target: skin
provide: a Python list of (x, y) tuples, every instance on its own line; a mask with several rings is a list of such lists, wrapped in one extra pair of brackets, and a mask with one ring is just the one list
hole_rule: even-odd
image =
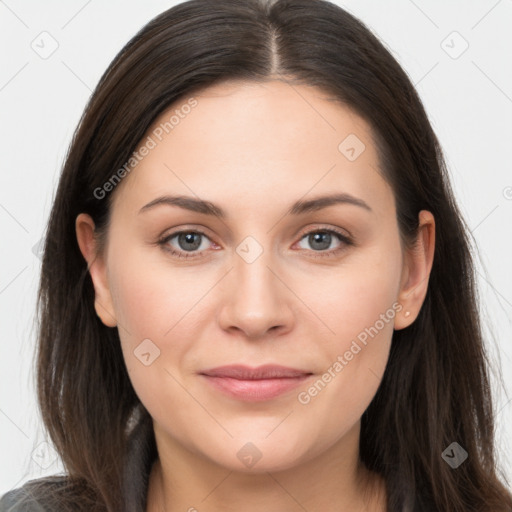
[[(329, 100), (316, 88), (271, 81), (264, 83), (231, 82), (213, 86), (194, 96), (199, 104), (116, 186), (107, 243), (102, 253), (97, 250), (92, 218), (82, 213), (76, 219), (77, 238), (94, 283), (97, 314), (106, 325), (118, 328), (127, 369), (137, 394), (153, 418), (159, 457), (150, 474), (147, 511), (267, 511), (276, 512), (386, 510), (383, 481), (357, 462), (361, 417), (377, 390), (388, 359), (392, 333), (413, 323), (425, 298), (434, 252), (434, 219), (430, 211), (419, 212), (420, 231), (414, 250), (405, 250), (400, 243), (393, 192), (379, 172), (379, 163), (369, 126), (349, 108)], [(265, 402), (245, 402), (223, 395), (197, 374), (203, 369), (235, 363), (257, 366), (271, 362), (315, 373), (304, 385)], [(322, 390), (306, 404), (298, 402), (298, 394), (309, 389), (351, 346), (353, 340), (391, 308), (395, 315), (381, 328)], [(227, 211), (225, 220), (165, 204), (139, 212), (144, 205), (165, 194), (181, 194), (209, 201)], [(177, 258), (157, 243), (161, 236), (195, 228), (205, 232), (195, 257)], [(286, 213), (294, 202), (335, 192), (347, 193), (365, 201), (372, 211), (347, 202), (295, 216)], [(337, 147), (349, 134), (356, 134), (366, 149), (352, 162)], [(145, 338), (159, 348), (160, 355), (146, 367), (133, 353)], [(254, 238), (264, 252), (249, 264), (236, 250), (248, 235)], [(322, 246), (306, 234), (333, 228), (352, 237), (355, 245), (347, 245), (334, 235)], [(236, 455), (249, 442), (258, 448), (262, 458), (249, 468)], [(190, 247), (174, 237), (165, 243), (185, 255)], [(152, 130), (185, 100), (157, 118)]]

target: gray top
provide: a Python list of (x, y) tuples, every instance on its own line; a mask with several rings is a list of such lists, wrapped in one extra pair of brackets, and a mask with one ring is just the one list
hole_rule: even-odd
[[(146, 504), (149, 476), (153, 463), (157, 457), (157, 453), (152, 423), (150, 415), (145, 412), (134, 428), (128, 442), (127, 459), (124, 476), (124, 503), (123, 512), (145, 512)], [(57, 491), (59, 487), (66, 483), (66, 476), (51, 476), (31, 480), (22, 486), (9, 491), (0, 498), (0, 512), (58, 512), (54, 507), (47, 503), (32, 490), (28, 488), (30, 483), (37, 482), (48, 484)]]

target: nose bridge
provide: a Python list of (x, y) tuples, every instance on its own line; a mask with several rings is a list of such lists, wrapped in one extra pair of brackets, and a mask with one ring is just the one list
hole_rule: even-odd
[(289, 325), (292, 320), (291, 311), (289, 307), (289, 298), (286, 294), (286, 287), (279, 280), (274, 273), (278, 273), (278, 264), (272, 256), (273, 252), (271, 248), (266, 248), (254, 237), (248, 236), (239, 243), (233, 256), (233, 268), (230, 273), (229, 288), (223, 302), (221, 320), (224, 328), (236, 327), (242, 330), (249, 336), (260, 336), (270, 329), (279, 326)]

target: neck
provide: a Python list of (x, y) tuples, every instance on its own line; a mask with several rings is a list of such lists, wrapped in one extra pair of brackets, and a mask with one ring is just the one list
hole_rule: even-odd
[(180, 511), (201, 512), (227, 512), (243, 510), (247, 512), (259, 512), (263, 510), (323, 512), (386, 512), (385, 484), (382, 478), (366, 469), (359, 460), (358, 454), (360, 423), (356, 426), (333, 446), (318, 456), (289, 468), (278, 471), (240, 472), (221, 466), (199, 454), (191, 451), (162, 431), (155, 422), (155, 435), (159, 456), (152, 468), (149, 481), (146, 512), (176, 512)]

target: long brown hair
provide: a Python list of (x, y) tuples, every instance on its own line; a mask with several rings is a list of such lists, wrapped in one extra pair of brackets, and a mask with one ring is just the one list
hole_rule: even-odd
[[(154, 18), (129, 41), (106, 70), (89, 101), (67, 154), (47, 229), (38, 299), (40, 324), (37, 358), (38, 399), (43, 421), (69, 475), (68, 492), (59, 494), (59, 501), (69, 497), (69, 510), (119, 511), (123, 500), (122, 471), (130, 420), (136, 411), (144, 409), (133, 389), (123, 359), (117, 330), (105, 326), (95, 314), (93, 285), (76, 240), (74, 218), (83, 211), (92, 216), (99, 233), (106, 234), (113, 194), (100, 199), (95, 191), (126, 163), (154, 120), (173, 103), (215, 83), (236, 79), (255, 81), (274, 79), (316, 86), (354, 110), (371, 125), (384, 175), (394, 191), (400, 235), (407, 246), (413, 245), (418, 227), (418, 211), (430, 210), (436, 219), (436, 246), (427, 295), (418, 317), (408, 328), (394, 332), (389, 360), (380, 388), (362, 418), (360, 457), (367, 467), (385, 477), (389, 511), (430, 510), (461, 512), (469, 510), (495, 512), (512, 509), (512, 499), (499, 479), (495, 461), (493, 411), (486, 358), (478, 309), (469, 232), (454, 199), (440, 146), (413, 85), (391, 54), (364, 24), (338, 6), (324, 0), (193, 0), (177, 5)], [(468, 453), (468, 458), (455, 470), (440, 455), (454, 441)]]

